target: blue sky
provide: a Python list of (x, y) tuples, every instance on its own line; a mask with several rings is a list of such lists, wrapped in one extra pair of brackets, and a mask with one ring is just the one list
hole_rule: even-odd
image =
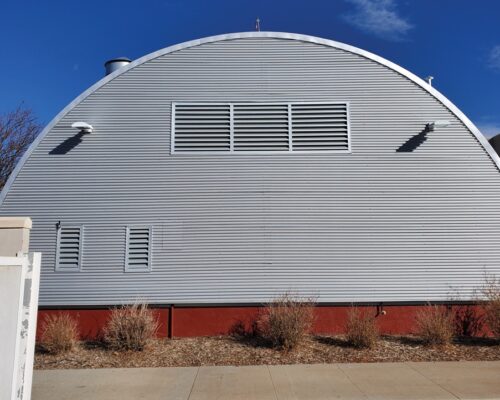
[(500, 132), (500, 0), (327, 0), (323, 1), (269, 0), (223, 0), (101, 1), (8, 1), (0, 3), (0, 13), (3, 17), (0, 26), (0, 114), (13, 109), (22, 102), (35, 111), (43, 125), (47, 123), (71, 100), (102, 77), (104, 61), (117, 56), (126, 56), (133, 59), (172, 44), (215, 34), (254, 30), (255, 18), (260, 16), (262, 30), (309, 34), (344, 42), (367, 50), (393, 61), (422, 77), (433, 74), (435, 87), (453, 102), (488, 136)]

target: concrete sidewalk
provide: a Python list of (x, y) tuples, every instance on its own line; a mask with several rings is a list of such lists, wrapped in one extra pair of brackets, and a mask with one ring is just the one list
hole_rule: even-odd
[(95, 400), (114, 399), (127, 400), (131, 399), (156, 400), (188, 400), (289, 399), (300, 400), (345, 399), (500, 399), (500, 362), (446, 362), (432, 363), (417, 363), (329, 364), (277, 366), (158, 368), (35, 371), (32, 400)]

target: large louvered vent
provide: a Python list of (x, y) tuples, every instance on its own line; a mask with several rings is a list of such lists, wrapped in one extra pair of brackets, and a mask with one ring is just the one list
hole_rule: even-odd
[(348, 113), (346, 104), (292, 104), (292, 114), (293, 150), (304, 151), (315, 151), (346, 150), (349, 148), (348, 125)]
[(129, 272), (141, 272), (150, 270), (151, 262), (151, 253), (150, 249), (151, 245), (151, 227), (128, 227), (127, 230), (126, 257), (126, 266), (125, 270)]
[(350, 150), (349, 137), (349, 112), (347, 103), (248, 103), (198, 104), (173, 104), (172, 152), (220, 152), (224, 153), (299, 152), (344, 152)]
[(193, 152), (204, 151), (230, 151), (230, 104), (176, 104), (174, 107), (175, 129), (175, 152), (189, 151)]
[(81, 259), (82, 237), (83, 231), (82, 227), (79, 226), (75, 227), (60, 227), (57, 232), (57, 244), (56, 267), (57, 271), (67, 272), (80, 270)]
[(234, 104), (233, 119), (234, 117), (234, 151), (289, 151), (289, 135), (288, 104)]

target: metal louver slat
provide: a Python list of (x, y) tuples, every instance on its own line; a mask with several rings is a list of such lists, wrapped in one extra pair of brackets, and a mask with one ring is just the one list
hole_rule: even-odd
[(234, 151), (289, 151), (289, 145), (288, 104), (235, 104), (233, 114), (234, 134)]
[(59, 227), (57, 231), (57, 246), (56, 263), (55, 267), (56, 271), (65, 272), (72, 272), (79, 271), (81, 267), (81, 259), (82, 237), (83, 231), (82, 227)]
[(323, 104), (305, 103), (303, 104), (292, 104), (291, 108), (292, 132), (292, 142), (293, 150), (298, 151), (316, 151), (349, 150), (349, 135), (348, 108), (347, 104)]
[(230, 151), (230, 108), (229, 104), (211, 104), (199, 105), (177, 104), (173, 106), (173, 116), (174, 120), (173, 129), (174, 134), (173, 147), (173, 152), (212, 151)]
[(146, 272), (151, 270), (151, 227), (127, 227), (126, 242), (126, 257), (125, 270), (128, 272)]

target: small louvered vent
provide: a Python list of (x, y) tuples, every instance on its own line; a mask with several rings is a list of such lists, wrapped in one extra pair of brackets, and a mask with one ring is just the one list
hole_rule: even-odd
[(293, 150), (327, 151), (332, 150), (348, 150), (349, 145), (348, 140), (348, 113), (346, 104), (292, 104), (292, 123), (293, 141), (292, 139)]
[(82, 227), (78, 226), (79, 227), (60, 227), (58, 230), (57, 245), (56, 268), (57, 271), (79, 271), (80, 269), (82, 238)]
[(126, 260), (126, 271), (132, 272), (137, 271), (150, 271), (150, 261), (151, 257), (150, 253), (151, 237), (151, 227), (127, 227)]
[(288, 151), (289, 147), (289, 135), (288, 104), (235, 104), (233, 113), (234, 117), (234, 151)]
[(173, 104), (172, 152), (225, 152), (229, 153), (276, 152), (344, 152), (350, 150), (349, 137), (349, 112), (347, 103), (250, 103), (198, 104)]
[(192, 151), (230, 151), (230, 104), (176, 104), (174, 112), (175, 118), (175, 152)]

